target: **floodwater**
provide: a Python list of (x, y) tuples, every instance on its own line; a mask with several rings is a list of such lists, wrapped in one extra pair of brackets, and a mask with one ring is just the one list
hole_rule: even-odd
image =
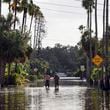
[(110, 96), (109, 92), (106, 92), (95, 89), (82, 86), (61, 86), (60, 85), (59, 90), (55, 90), (54, 87), (50, 87), (50, 88), (51, 89), (47, 90), (43, 87), (35, 87), (17, 88), (8, 88), (10, 89), (5, 88), (0, 91), (0, 110), (110, 110)]

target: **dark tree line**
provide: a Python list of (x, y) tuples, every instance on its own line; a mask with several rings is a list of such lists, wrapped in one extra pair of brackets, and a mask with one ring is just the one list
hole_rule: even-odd
[[(50, 70), (54, 71), (55, 72), (66, 72), (64, 73), (72, 72), (70, 73), (76, 72), (80, 69), (80, 65), (85, 65), (85, 58), (84, 54), (81, 47), (80, 49), (78, 45), (77, 45), (73, 47), (74, 46), (64, 46), (60, 44), (56, 44), (53, 48), (49, 47), (48, 47), (41, 49), (40, 54), (39, 52), (39, 56), (42, 60), (43, 59), (49, 63), (49, 66)], [(31, 57), (36, 58), (37, 58), (37, 51), (32, 54), (35, 54)]]

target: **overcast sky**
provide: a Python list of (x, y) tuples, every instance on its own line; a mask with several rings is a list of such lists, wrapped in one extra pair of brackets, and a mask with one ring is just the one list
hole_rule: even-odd
[[(46, 22), (47, 33), (45, 38), (43, 39), (42, 43), (42, 47), (46, 47), (48, 46), (52, 47), (57, 43), (59, 43), (63, 45), (69, 45), (73, 46), (77, 44), (80, 40), (81, 35), (78, 29), (79, 25), (86, 25), (86, 20), (87, 16), (86, 15), (86, 11), (82, 8), (81, 3), (82, 0), (34, 0), (34, 3), (40, 7), (42, 12), (43, 12)], [(98, 0), (98, 23), (99, 29), (98, 27), (99, 33), (99, 38), (103, 37), (102, 36), (102, 8), (103, 0)], [(93, 17), (93, 21), (94, 23), (94, 19)], [(94, 29), (94, 24), (93, 27)], [(5, 11), (4, 9), (3, 11)]]
[[(79, 25), (84, 24), (82, 25), (86, 25), (86, 21), (87, 15), (86, 17), (86, 12), (82, 7), (81, 0), (34, 0), (34, 2), (38, 4), (41, 8), (41, 9), (44, 14), (45, 18), (47, 22), (46, 21), (47, 33), (46, 38), (43, 39), (42, 45), (43, 47), (50, 46), (52, 47), (56, 44), (54, 43), (59, 43), (63, 45), (69, 45), (73, 46), (77, 44), (80, 40), (81, 35), (78, 29)], [(99, 30), (99, 36), (101, 39), (102, 35), (102, 16), (101, 18), (102, 12), (102, 8), (103, 8), (101, 4), (103, 4), (103, 0), (98, 0), (98, 26), (101, 27), (97, 30)], [(94, 19), (93, 17), (93, 21), (94, 23)], [(94, 29), (94, 24), (93, 27)]]

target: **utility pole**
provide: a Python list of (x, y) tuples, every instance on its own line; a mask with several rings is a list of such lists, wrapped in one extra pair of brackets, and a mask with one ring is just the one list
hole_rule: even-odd
[(104, 83), (104, 89), (108, 90), (110, 85), (109, 84), (109, 76), (108, 78), (109, 74), (109, 69), (108, 71), (109, 67), (108, 69), (109, 65), (109, 58), (108, 60), (109, 54), (109, 50), (108, 49), (110, 40), (109, 35), (109, 0), (104, 0), (103, 16), (103, 41), (104, 39), (103, 43), (103, 47), (104, 45), (103, 49), (105, 60), (104, 64), (105, 70), (104, 68), (105, 71), (103, 72), (105, 72), (103, 77)]
[(109, 11), (109, 2), (110, 1), (106, 0), (106, 24), (105, 37), (105, 58), (106, 56), (105, 61), (105, 65), (106, 75), (108, 75), (108, 48), (109, 44), (108, 46), (109, 43), (108, 42), (109, 40), (108, 35), (109, 37), (108, 33), (109, 29), (107, 28), (109, 27), (108, 24), (109, 20), (108, 22), (109, 18), (108, 20), (109, 16), (109, 13), (108, 15)]

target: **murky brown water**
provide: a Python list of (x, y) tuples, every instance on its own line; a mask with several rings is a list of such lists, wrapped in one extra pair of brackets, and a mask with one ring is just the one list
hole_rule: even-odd
[(104, 92), (94, 89), (85, 87), (75, 86), (68, 86), (66, 87), (60, 87), (59, 90), (54, 90), (54, 88), (52, 87), (48, 90), (47, 90), (43, 87), (27, 87), (23, 89), (19, 88), (9, 89), (4, 89), (0, 91), (0, 110), (110, 110), (110, 96), (109, 92)]

